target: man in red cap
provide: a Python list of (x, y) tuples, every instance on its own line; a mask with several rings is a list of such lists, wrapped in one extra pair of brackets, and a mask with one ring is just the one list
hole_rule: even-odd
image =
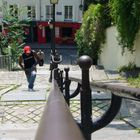
[(34, 83), (34, 82), (36, 78), (36, 66), (39, 62), (40, 64), (40, 60), (38, 56), (35, 51), (32, 51), (30, 47), (31, 46), (25, 46), (23, 50), (24, 51), (22, 55), (20, 56), (19, 57), (19, 64), (21, 68), (25, 71), (25, 74), (27, 78), (28, 84), (28, 89), (29, 91), (33, 91)]

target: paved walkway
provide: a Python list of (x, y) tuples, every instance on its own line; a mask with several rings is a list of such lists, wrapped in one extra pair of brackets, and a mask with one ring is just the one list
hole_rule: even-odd
[[(20, 84), (20, 86), (14, 90), (11, 91), (5, 94), (1, 97), (1, 101), (21, 101), (25, 100), (23, 101), (30, 100), (46, 100), (47, 96), (46, 98), (46, 91), (49, 91), (50, 87), (50, 83), (48, 82), (49, 76), (49, 71), (45, 72), (45, 71), (38, 70), (36, 79), (35, 84), (35, 88), (34, 86), (35, 92), (29, 92), (27, 86), (28, 88), (26, 78), (24, 74), (24, 72), (20, 72), (21, 76), (18, 76), (17, 83), (15, 80), (15, 84)], [(17, 72), (16, 74), (18, 75)], [(10, 82), (12, 82), (11, 80)]]
[[(34, 122), (35, 118), (38, 122), (42, 112), (39, 112), (39, 110), (43, 111), (43, 106), (45, 102), (44, 101), (46, 100), (50, 90), (50, 84), (48, 81), (50, 72), (49, 71), (49, 67), (50, 66), (46, 65), (44, 67), (40, 67), (38, 68), (37, 77), (35, 84), (35, 92), (28, 92), (27, 89), (27, 84), (24, 73), (22, 71), (12, 72), (0, 72), (0, 85), (4, 86), (5, 84), (9, 87), (0, 91), (1, 97), (1, 103), (0, 110), (4, 110), (0, 112), (0, 116), (3, 116), (6, 109), (9, 110), (6, 112), (8, 112), (6, 116), (10, 116), (6, 118), (7, 123), (3, 124), (0, 125), (0, 140), (33, 140), (37, 129), (38, 123)], [(105, 139), (113, 140), (111, 139), (118, 140), (125, 140), (123, 139), (132, 140), (137, 140), (140, 138), (140, 134), (138, 134), (138, 130), (135, 130), (134, 127), (139, 127), (140, 129), (139, 114), (140, 111), (139, 104), (133, 102), (125, 101), (122, 103), (124, 104), (117, 118), (109, 125), (103, 129), (98, 131), (99, 132), (95, 132), (92, 136), (94, 140), (107, 140)], [(27, 116), (26, 112), (29, 111), (31, 116), (28, 117), (26, 121), (23, 116), (23, 121), (24, 122), (28, 121), (28, 123), (23, 123), (22, 122), (14, 123), (18, 121), (15, 118), (14, 122), (11, 122), (11, 117), (9, 114), (12, 112), (10, 108), (6, 108), (1, 104), (5, 102), (6, 100), (6, 103), (10, 105), (10, 101), (15, 102), (15, 106), (14, 107), (18, 109), (18, 104), (20, 104), (20, 109), (21, 109), (18, 113), (21, 117), (22, 115)], [(92, 73), (91, 78), (91, 80), (105, 80), (114, 79), (118, 78), (119, 75), (110, 73), (103, 70), (98, 70), (93, 66), (90, 71)], [(79, 77), (81, 74), (80, 70), (78, 66), (71, 66), (70, 70), (70, 75), (75, 77)], [(23, 110), (22, 105), (27, 104), (27, 100), (28, 102), (28, 107), (24, 108)], [(130, 122), (131, 124), (127, 124), (123, 121), (124, 120)], [(60, 65), (60, 66), (62, 69), (68, 66)], [(17, 101), (21, 101), (20, 102), (24, 101), (23, 104), (17, 102)], [(118, 120), (120, 116), (123, 120)], [(16, 84), (18, 88), (14, 89)], [(13, 119), (14, 117), (18, 114), (14, 114), (15, 116), (12, 116)], [(75, 89), (74, 85), (72, 88)], [(38, 116), (38, 118), (34, 117)]]

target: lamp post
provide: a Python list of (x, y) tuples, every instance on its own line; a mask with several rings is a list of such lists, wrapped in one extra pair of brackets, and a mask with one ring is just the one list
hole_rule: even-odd
[(58, 0), (50, 0), (50, 4), (51, 3), (53, 7), (52, 16), (53, 14), (52, 21), (52, 41), (51, 43), (52, 55), (56, 56), (55, 55), (55, 4), (58, 4)]
[(55, 46), (55, 4), (58, 4), (58, 0), (50, 0), (50, 5), (51, 3), (53, 7), (52, 14), (52, 20), (49, 26), (50, 26), (51, 32), (51, 58), (50, 67), (50, 71), (51, 71), (49, 80), (51, 83), (52, 79), (52, 73), (53, 69), (57, 68), (58, 67), (58, 63), (60, 63), (59, 58), (60, 58), (58, 54), (56, 53)]

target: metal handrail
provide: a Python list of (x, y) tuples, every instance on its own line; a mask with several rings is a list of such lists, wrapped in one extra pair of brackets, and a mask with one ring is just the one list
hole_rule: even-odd
[[(105, 91), (103, 92), (109, 91), (113, 94), (120, 97), (133, 100), (140, 101), (140, 88), (137, 88), (125, 86), (118, 85), (114, 83), (114, 85), (112, 82), (112, 84), (105, 82), (90, 82), (90, 87), (94, 88), (94, 90), (101, 91)], [(76, 78), (70, 77), (68, 78), (72, 81), (78, 82), (80, 85), (82, 80), (80, 78)]]
[[(132, 100), (135, 100), (140, 101), (140, 89), (124, 87), (122, 86), (109, 84), (107, 83), (91, 83), (89, 79), (89, 70), (92, 64), (92, 60), (89, 56), (83, 55), (85, 56), (81, 56), (78, 60), (78, 63), (80, 67), (82, 72), (81, 79), (77, 79), (71, 78), (68, 75), (69, 69), (65, 69), (66, 75), (63, 83), (63, 75), (58, 68), (54, 70), (52, 75), (53, 77), (52, 85), (52, 89), (47, 102), (38, 130), (36, 135), (35, 140), (57, 140), (55, 139), (62, 140), (84, 140), (84, 138), (87, 140), (91, 140), (91, 134), (96, 131), (104, 127), (110, 123), (115, 117), (119, 111), (122, 103), (122, 99), (124, 98), (128, 98)], [(91, 87), (98, 91), (101, 90), (110, 91), (111, 95), (111, 102), (109, 107), (100, 118), (94, 121), (92, 119), (92, 96)], [(75, 91), (74, 96), (80, 93), (80, 103), (81, 121), (80, 121), (76, 123), (73, 118), (72, 115), (69, 110), (68, 106), (70, 102), (70, 98), (72, 98), (74, 94), (70, 94), (70, 85), (71, 81), (76, 81), (79, 85)], [(63, 90), (64, 89), (65, 89), (65, 91), (64, 95), (62, 94)], [(65, 100), (64, 98), (65, 95)]]
[[(68, 80), (71, 82), (74, 81), (79, 83), (80, 85), (81, 83), (80, 94), (80, 98), (81, 116), (81, 121), (80, 125), (84, 136), (86, 139), (87, 140), (91, 140), (91, 134), (96, 131), (104, 127), (110, 123), (115, 117), (119, 111), (122, 103), (122, 99), (125, 98), (132, 99), (130, 100), (135, 100), (139, 101), (140, 99), (140, 89), (132, 88), (127, 88), (122, 86), (109, 84), (105, 83), (93, 83), (89, 81), (89, 69), (92, 63), (92, 61), (90, 57), (85, 55), (83, 56), (82, 56), (78, 59), (78, 63), (80, 67), (82, 72), (81, 79), (71, 78), (69, 76)], [(100, 118), (93, 121), (92, 118), (92, 104), (91, 87), (98, 91), (103, 90), (107, 91), (109, 90), (111, 94), (111, 102), (109, 107)]]
[(56, 81), (53, 78), (52, 84), (52, 88), (47, 102), (45, 106), (44, 112), (41, 119), (36, 135), (35, 140), (84, 140), (84, 138), (80, 130), (80, 129), (73, 118), (71, 113), (65, 100), (58, 86)]

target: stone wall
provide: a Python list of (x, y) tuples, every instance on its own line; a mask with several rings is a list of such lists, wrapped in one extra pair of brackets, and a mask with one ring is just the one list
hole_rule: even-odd
[(103, 44), (102, 52), (99, 58), (98, 64), (101, 65), (103, 65), (106, 70), (118, 70), (121, 66), (128, 65), (130, 62), (136, 64), (137, 67), (140, 67), (140, 33), (137, 34), (134, 47), (135, 48), (135, 52), (133, 54), (127, 50), (125, 50), (125, 52), (122, 56), (122, 49), (119, 45), (117, 39), (117, 31), (115, 27), (111, 27), (107, 29), (106, 34), (106, 42), (107, 43)]

